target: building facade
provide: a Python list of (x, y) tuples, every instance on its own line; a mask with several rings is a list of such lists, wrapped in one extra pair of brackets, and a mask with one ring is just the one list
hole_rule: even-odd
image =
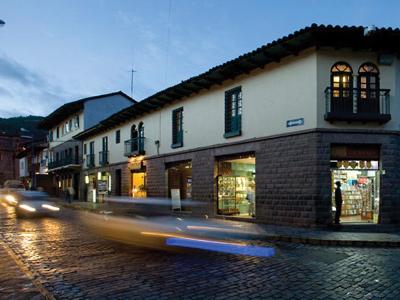
[(53, 176), (56, 188), (56, 194), (63, 197), (70, 194), (74, 199), (79, 199), (80, 195), (85, 192), (81, 190), (81, 168), (83, 151), (81, 141), (73, 139), (73, 136), (80, 133), (97, 124), (105, 118), (135, 103), (133, 99), (121, 92), (112, 93), (90, 97), (65, 104), (53, 112), (42, 121), (39, 125), (40, 128), (48, 130), (49, 150), (48, 172)]
[(15, 136), (3, 134), (0, 137), (0, 185), (3, 185), (6, 180), (19, 180), (19, 174), (18, 159), (16, 158), (16, 154), (18, 150), (18, 147), (22, 139), (18, 136)]
[(122, 195), (140, 198), (153, 197), (170, 197), (177, 207), (197, 215), (203, 214), (245, 219), (274, 224), (304, 226), (326, 225), (331, 223), (335, 204), (333, 200), (334, 182), (341, 181), (343, 198), (342, 222), (395, 223), (400, 221), (399, 155), (400, 149), (399, 131), (400, 127), (399, 91), (400, 87), (399, 30), (383, 29), (366, 30), (362, 27), (337, 27), (312, 25), (165, 90), (161, 91), (110, 117), (74, 137), (84, 142), (83, 174), (88, 192), (84, 198), (94, 202), (100, 194)]

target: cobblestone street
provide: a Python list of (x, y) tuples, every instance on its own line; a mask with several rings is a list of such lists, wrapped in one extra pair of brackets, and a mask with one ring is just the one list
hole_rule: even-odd
[[(48, 299), (52, 294), (57, 299), (223, 299), (381, 299), (400, 299), (400, 249), (368, 248), (345, 248), (276, 243), (277, 255), (271, 258), (249, 257), (207, 252), (197, 252), (175, 253), (145, 250), (104, 240), (87, 232), (79, 220), (75, 211), (65, 210), (60, 218), (56, 219), (45, 218), (16, 220), (13, 208), (0, 206), (1, 238), (6, 247), (15, 254), (14, 260), (0, 244), (0, 298), (9, 299), (41, 299), (37, 286), (41, 286), (41, 292), (46, 291)], [(15, 260), (26, 269), (17, 266)]]

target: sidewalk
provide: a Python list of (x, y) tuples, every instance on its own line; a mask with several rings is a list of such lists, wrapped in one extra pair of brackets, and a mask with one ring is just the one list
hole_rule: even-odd
[[(292, 227), (262, 224), (256, 224), (263, 230), (264, 234), (263, 240), (270, 241), (279, 241), (317, 245), (344, 246), (371, 247), (400, 247), (400, 226), (392, 225), (343, 225), (337, 228), (321, 229), (296, 228)], [(170, 214), (174, 214), (167, 208), (154, 209), (150, 211), (136, 204), (104, 203), (76, 202), (68, 203), (60, 201), (63, 206), (70, 209), (90, 211), (97, 213), (110, 214), (118, 216), (122, 216), (133, 217), (144, 212), (153, 216), (161, 215), (160, 210), (161, 209), (163, 215)], [(234, 222), (232, 221), (218, 219), (223, 222)], [(375, 231), (388, 231), (386, 232), (373, 232)], [(374, 231), (372, 232), (361, 232), (363, 231)], [(247, 222), (242, 223), (253, 224)]]

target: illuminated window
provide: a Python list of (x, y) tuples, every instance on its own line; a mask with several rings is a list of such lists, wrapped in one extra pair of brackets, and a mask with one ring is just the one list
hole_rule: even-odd
[(359, 94), (360, 98), (364, 100), (377, 98), (378, 94), (379, 86), (379, 71), (376, 65), (366, 62), (368, 63), (363, 63), (360, 67), (358, 71), (358, 82)]
[(349, 98), (352, 93), (352, 70), (349, 64), (345, 62), (338, 62), (332, 66), (331, 71), (331, 84), (332, 94), (333, 98)]

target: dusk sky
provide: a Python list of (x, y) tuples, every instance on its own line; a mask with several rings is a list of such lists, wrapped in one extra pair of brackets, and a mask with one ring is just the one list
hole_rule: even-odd
[(134, 75), (134, 99), (140, 100), (158, 91), (203, 72), (208, 69), (313, 23), (343, 25), (375, 25), (379, 27), (400, 27), (400, 1), (316, 1), (263, 0), (257, 1), (212, 0), (204, 1), (174, 0), (142, 1), (70, 0), (66, 1), (0, 0), (0, 18), (7, 23), (0, 30), (0, 118), (32, 114), (45, 116), (64, 103), (84, 97), (121, 90), (130, 95), (130, 71), (132, 67), (137, 71)]

